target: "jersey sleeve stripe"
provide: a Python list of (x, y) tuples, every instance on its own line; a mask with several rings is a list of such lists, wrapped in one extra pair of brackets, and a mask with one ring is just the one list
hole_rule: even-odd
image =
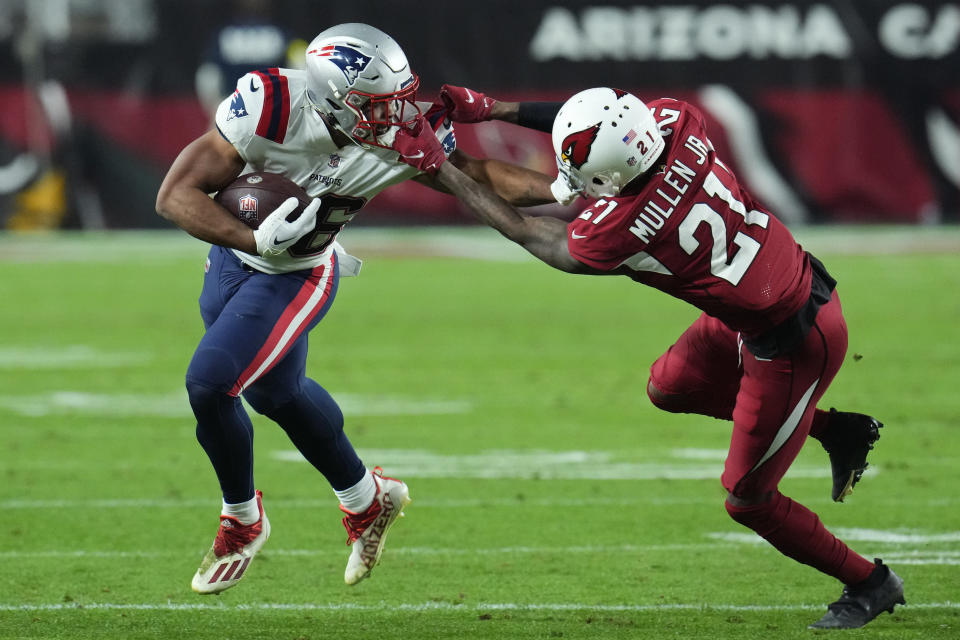
[(283, 143), (289, 118), (290, 100), (287, 78), (279, 73), (279, 68), (272, 68), (265, 71), (255, 71), (254, 73), (261, 79), (264, 91), (263, 106), (256, 130), (257, 135), (278, 143)]

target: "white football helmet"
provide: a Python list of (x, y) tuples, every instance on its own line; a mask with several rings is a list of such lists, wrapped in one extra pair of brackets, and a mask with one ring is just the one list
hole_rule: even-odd
[(629, 93), (613, 88), (593, 88), (574, 94), (560, 109), (553, 124), (552, 138), (559, 174), (553, 186), (554, 193), (579, 194), (592, 198), (615, 197), (631, 181), (651, 168), (665, 147), (665, 142), (651, 112), (641, 100)]
[(308, 98), (317, 110), (328, 116), (332, 124), (360, 143), (390, 148), (397, 126), (412, 124), (420, 112), (414, 101), (420, 80), (411, 70), (405, 55), (393, 38), (376, 28), (362, 23), (348, 23), (332, 27), (320, 33), (307, 47), (305, 64)]

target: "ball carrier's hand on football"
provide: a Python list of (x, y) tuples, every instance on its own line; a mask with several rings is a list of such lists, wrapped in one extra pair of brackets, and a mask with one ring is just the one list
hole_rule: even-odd
[(158, 192), (156, 206), (157, 213), (201, 241), (253, 254), (257, 254), (257, 243), (252, 229), (210, 198), (208, 194), (218, 192), (233, 182), (244, 168), (245, 162), (231, 144), (217, 130), (211, 130), (195, 140), (181, 151), (168, 172)]
[(171, 167), (158, 192), (156, 207), (159, 214), (193, 236), (203, 241), (252, 254), (267, 256), (283, 253), (314, 226), (320, 200), (314, 199), (295, 221), (288, 222), (284, 219), (298, 207), (296, 198), (290, 198), (263, 220), (256, 232), (207, 195), (218, 192), (232, 183), (244, 169), (245, 163), (233, 146), (216, 131), (212, 130), (194, 141), (181, 152)]
[(313, 229), (316, 223), (316, 214), (321, 203), (320, 199), (314, 198), (308, 206), (292, 221), (288, 221), (287, 217), (298, 208), (299, 202), (296, 197), (291, 197), (286, 200), (262, 221), (257, 229), (253, 231), (258, 254), (264, 257), (270, 257), (282, 254), (308, 232)]

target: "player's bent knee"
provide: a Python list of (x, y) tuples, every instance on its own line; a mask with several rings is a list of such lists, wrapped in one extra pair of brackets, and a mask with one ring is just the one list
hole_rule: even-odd
[(186, 387), (190, 404), (196, 415), (201, 415), (211, 410), (215, 410), (228, 395), (226, 392), (218, 390), (213, 387), (188, 378), (186, 382)]
[(725, 508), (732, 519), (740, 524), (753, 530), (762, 536), (767, 535), (778, 528), (782, 522), (782, 518), (779, 512), (779, 492), (753, 498), (738, 498), (730, 494), (725, 502)]
[(665, 392), (655, 385), (651, 377), (648, 381), (647, 390), (647, 394), (653, 405), (662, 410), (670, 412), (680, 413), (685, 411), (686, 401), (684, 394), (672, 394)]

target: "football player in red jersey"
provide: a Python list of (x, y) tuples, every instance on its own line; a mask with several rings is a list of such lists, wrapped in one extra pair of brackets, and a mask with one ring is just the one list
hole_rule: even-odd
[(525, 215), (448, 163), (430, 130), (419, 123), (399, 133), (393, 145), (405, 161), (433, 175), (487, 223), (549, 265), (566, 272), (596, 275), (623, 275), (693, 304), (704, 312), (652, 366), (647, 390), (653, 404), (667, 411), (695, 413), (733, 421), (733, 433), (721, 480), (728, 493), (725, 505), (730, 517), (757, 533), (785, 555), (842, 581), (844, 594), (812, 628), (856, 628), (903, 601), (903, 581), (883, 563), (861, 557), (825, 528), (815, 513), (779, 492), (777, 486), (810, 434), (829, 452), (833, 471), (833, 499), (840, 502), (861, 476), (881, 423), (866, 415), (819, 410), (815, 407), (839, 369), (847, 349), (847, 332), (835, 284), (822, 263), (799, 246), (785, 226), (753, 199), (716, 154), (706, 132), (703, 116), (692, 104), (666, 98), (646, 104), (624, 90), (591, 88), (562, 103), (502, 103), (466, 88), (445, 86), (440, 95), (453, 121), (476, 122), (496, 118), (551, 132), (560, 173), (550, 190), (563, 203), (582, 195), (589, 202), (572, 222)]

